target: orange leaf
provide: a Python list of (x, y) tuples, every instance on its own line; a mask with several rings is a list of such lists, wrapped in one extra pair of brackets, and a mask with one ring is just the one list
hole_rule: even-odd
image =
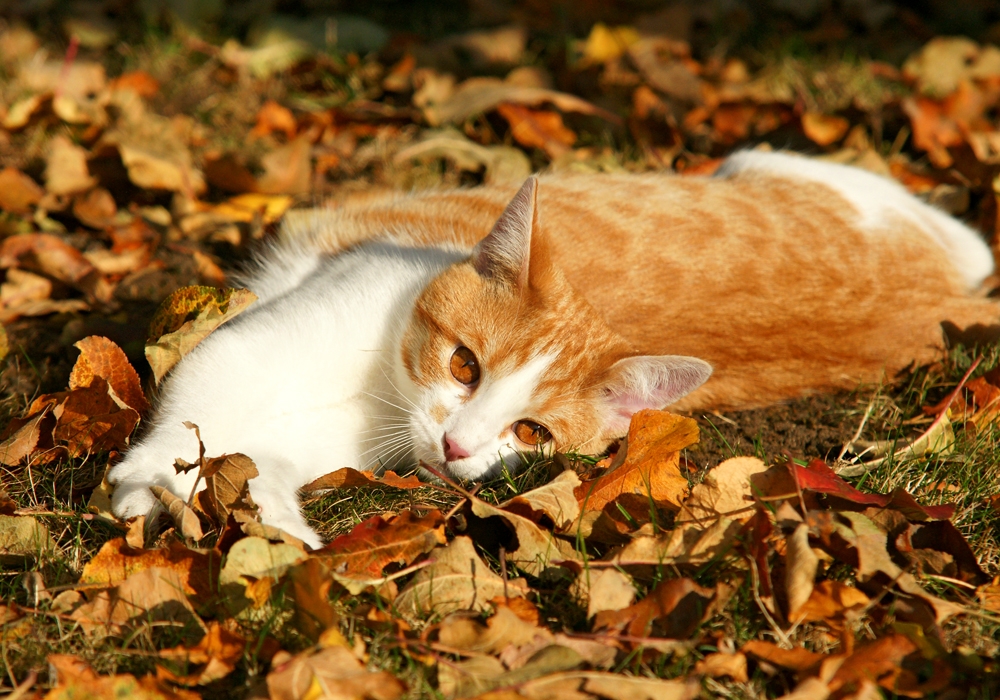
[(540, 148), (553, 158), (566, 152), (576, 141), (576, 134), (564, 125), (560, 114), (554, 111), (530, 109), (513, 103), (503, 103), (497, 106), (497, 110), (510, 124), (512, 137), (519, 143), (525, 146)]
[(343, 468), (322, 476), (302, 487), (301, 491), (307, 493), (333, 489), (357, 487), (364, 488), (371, 488), (381, 486), (386, 486), (403, 489), (414, 489), (426, 486), (417, 476), (413, 475), (402, 477), (391, 471), (384, 472), (381, 476), (377, 476), (370, 472), (361, 472), (352, 468)]
[(217, 575), (220, 568), (219, 554), (211, 551), (197, 551), (189, 549), (179, 543), (174, 543), (168, 549), (138, 549), (130, 547), (123, 538), (115, 538), (105, 543), (97, 554), (84, 565), (79, 584), (111, 588), (116, 586), (133, 574), (153, 567), (170, 569), (178, 573), (185, 593), (203, 598), (210, 596), (213, 589), (212, 578)]
[(125, 73), (110, 82), (110, 88), (113, 90), (131, 90), (143, 97), (149, 98), (157, 94), (160, 88), (160, 83), (148, 73), (145, 71), (138, 70)]
[(807, 137), (820, 146), (825, 146), (835, 143), (844, 137), (850, 125), (849, 121), (845, 118), (814, 112), (807, 112), (801, 116), (802, 127)]
[[(640, 602), (620, 610), (607, 610), (596, 613), (594, 630), (609, 629), (624, 631), (631, 637), (644, 637), (654, 633), (658, 636), (680, 639), (689, 637), (702, 621), (715, 594), (714, 590), (701, 587), (688, 577), (663, 581)], [(654, 623), (659, 623), (654, 631)]]
[(105, 379), (117, 397), (127, 405), (141, 414), (149, 410), (149, 405), (143, 393), (138, 375), (119, 346), (109, 339), (99, 336), (89, 336), (74, 344), (82, 352), (72, 370), (69, 380), (70, 389), (89, 387), (96, 376)]
[(179, 646), (159, 651), (160, 657), (198, 666), (195, 670), (183, 676), (179, 676), (164, 668), (158, 666), (157, 673), (158, 678), (183, 685), (203, 685), (222, 678), (232, 672), (242, 657), (247, 641), (237, 634), (224, 628), (217, 622), (213, 621), (209, 624), (208, 631), (194, 647)]
[(293, 114), (289, 109), (272, 100), (268, 100), (258, 112), (255, 126), (250, 133), (250, 138), (259, 138), (277, 131), (283, 132), (288, 139), (292, 139), (295, 135), (297, 128), (297, 123)]
[(44, 194), (44, 190), (32, 179), (14, 167), (6, 167), (0, 174), (0, 209), (12, 213), (21, 215), (30, 213), (31, 207), (39, 202)]
[(384, 567), (392, 562), (407, 565), (419, 556), (446, 542), (444, 531), (444, 518), (440, 511), (434, 510), (421, 518), (410, 511), (405, 511), (387, 520), (376, 516), (360, 523), (348, 534), (336, 538), (319, 551), (318, 555), (327, 559), (333, 571), (342, 577), (368, 579), (382, 578)]
[(679, 451), (698, 441), (698, 426), (694, 420), (665, 412), (647, 409), (633, 414), (625, 447), (621, 449), (609, 473), (595, 480), (584, 482), (574, 491), (584, 510), (600, 510), (623, 494), (639, 495), (651, 499), (658, 505), (678, 509), (688, 489), (688, 483), (679, 470)]

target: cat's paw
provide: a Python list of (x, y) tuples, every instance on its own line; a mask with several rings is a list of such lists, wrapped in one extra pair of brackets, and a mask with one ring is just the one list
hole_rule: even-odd
[(112, 511), (118, 518), (126, 519), (142, 515), (147, 515), (158, 502), (148, 487), (153, 483), (143, 482), (127, 482), (116, 485), (111, 497)]

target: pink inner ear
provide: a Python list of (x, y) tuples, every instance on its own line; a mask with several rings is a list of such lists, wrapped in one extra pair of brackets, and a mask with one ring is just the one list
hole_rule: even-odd
[(677, 356), (637, 356), (623, 359), (615, 363), (613, 379), (607, 388), (607, 417), (605, 423), (605, 433), (615, 435), (624, 434), (628, 429), (632, 415), (643, 408), (661, 409), (671, 404), (695, 389), (707, 380), (711, 373), (711, 366), (696, 358)]

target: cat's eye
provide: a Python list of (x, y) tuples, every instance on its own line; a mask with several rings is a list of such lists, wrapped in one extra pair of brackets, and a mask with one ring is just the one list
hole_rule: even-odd
[(473, 352), (466, 347), (460, 346), (454, 352), (450, 361), (450, 370), (454, 378), (461, 383), (467, 386), (473, 386), (480, 380), (480, 370), (478, 361)]
[(533, 421), (527, 420), (519, 420), (512, 425), (512, 430), (519, 441), (528, 445), (539, 446), (548, 443), (553, 437), (550, 431), (545, 427)]

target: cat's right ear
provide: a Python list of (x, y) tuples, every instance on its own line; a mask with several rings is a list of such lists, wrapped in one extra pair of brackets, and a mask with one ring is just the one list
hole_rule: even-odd
[(516, 287), (528, 285), (532, 234), (538, 225), (537, 197), (538, 181), (537, 176), (530, 176), (505, 209), (488, 236), (478, 243), (473, 251), (471, 262), (476, 271), (484, 278), (502, 280)]
[(707, 362), (693, 357), (668, 355), (670, 356), (640, 356), (630, 357), (617, 361), (610, 369), (610, 378), (605, 387), (605, 401), (604, 432), (609, 438), (624, 435), (628, 430), (632, 415), (642, 409), (661, 409), (678, 400), (703, 384), (712, 373), (712, 367)]

